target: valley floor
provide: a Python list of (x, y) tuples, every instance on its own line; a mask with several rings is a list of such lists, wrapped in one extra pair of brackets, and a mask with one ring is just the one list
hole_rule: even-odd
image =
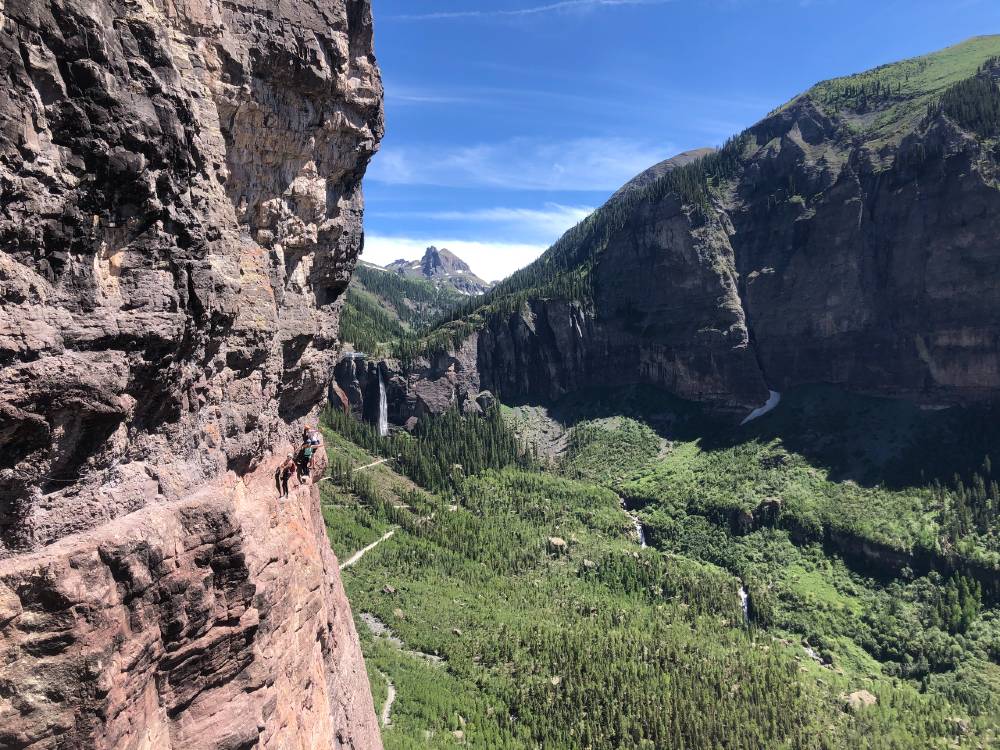
[[(638, 403), (616, 397), (614, 412), (592, 403), (531, 418), (559, 447), (537, 461), (513, 456), (503, 430), (513, 424), (530, 444), (523, 410), (491, 415), (473, 425), (450, 417), (418, 438), (378, 439), (366, 427), (335, 418), (327, 434), (332, 480), (322, 484), (323, 510), (334, 551), (346, 562), (343, 577), (356, 617), (387, 748), (445, 747), (516, 748), (993, 748), (1000, 726), (1000, 614), (988, 585), (995, 538), (972, 530), (957, 540), (966, 573), (899, 568), (947, 552), (950, 492), (906, 481), (899, 458), (913, 452), (914, 414), (877, 402), (847, 405), (826, 394), (792, 394), (772, 413), (734, 434), (704, 431), (700, 416), (675, 405)], [(643, 523), (650, 547), (642, 548), (621, 497)], [(876, 552), (872, 560), (849, 555), (848, 537)], [(741, 589), (749, 592), (747, 624), (741, 607)], [(661, 416), (647, 423), (627, 415), (634, 412)], [(403, 460), (371, 466), (382, 454)], [(834, 429), (843, 441), (822, 447)], [(892, 476), (895, 484), (872, 482), (872, 476)], [(812, 438), (794, 426), (809, 422)]]

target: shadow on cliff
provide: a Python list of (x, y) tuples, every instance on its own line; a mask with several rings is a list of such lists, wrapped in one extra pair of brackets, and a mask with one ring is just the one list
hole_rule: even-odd
[(699, 435), (701, 449), (708, 451), (722, 450), (754, 441), (764, 443), (779, 440), (786, 451), (803, 456), (813, 467), (825, 469), (833, 481), (851, 480), (863, 486), (882, 485), (889, 489), (925, 486), (936, 481), (949, 485), (957, 474), (966, 478), (980, 470), (986, 457), (1000, 457), (1000, 412), (992, 407), (927, 410), (907, 401), (858, 395), (830, 386), (807, 386), (788, 391), (775, 411), (746, 426), (721, 428), (710, 426)]
[(707, 413), (702, 407), (651, 386), (631, 385), (604, 389), (590, 388), (571, 394), (548, 406), (548, 415), (568, 429), (583, 421), (622, 416), (634, 418), (647, 424), (663, 439), (675, 441), (690, 441), (723, 431), (726, 427), (725, 423)]
[(742, 427), (712, 415), (699, 405), (646, 385), (582, 390), (547, 406), (548, 415), (567, 429), (583, 421), (619, 416), (633, 417), (645, 423), (667, 441), (696, 442), (706, 452), (722, 451), (753, 442), (767, 444), (778, 441), (784, 451), (801, 456), (813, 467), (825, 470), (832, 482), (852, 481), (864, 487), (882, 486), (892, 490), (926, 486), (937, 481), (949, 487), (957, 474), (967, 480), (982, 469), (985, 458), (1000, 459), (1000, 408), (985, 406), (936, 410), (923, 409), (909, 401), (860, 395), (832, 386), (801, 386), (785, 393), (778, 409)]

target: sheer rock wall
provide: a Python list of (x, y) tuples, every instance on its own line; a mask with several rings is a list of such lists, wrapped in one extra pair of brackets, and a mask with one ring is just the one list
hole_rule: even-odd
[(382, 87), (373, 49), (369, 0), (244, 0), (0, 0), (0, 457), (0, 748), (280, 748), (381, 747), (351, 616), (322, 527), (316, 494), (302, 489), (287, 503), (277, 503), (272, 474), (277, 461), (324, 398), (336, 354), (339, 302), (362, 244), (362, 175), (383, 134)]

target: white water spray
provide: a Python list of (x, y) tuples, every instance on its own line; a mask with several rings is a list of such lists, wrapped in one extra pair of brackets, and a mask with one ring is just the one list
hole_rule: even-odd
[(744, 425), (761, 417), (773, 410), (780, 404), (781, 398), (781, 393), (774, 391), (769, 391), (769, 397), (765, 404), (754, 410), (741, 422), (741, 426)]
[(740, 600), (744, 624), (749, 624), (749, 595), (745, 585), (741, 585), (738, 592)]
[(623, 510), (633, 523), (639, 543), (641, 548), (647, 548), (647, 545), (644, 528), (636, 515), (630, 512), (627, 507), (624, 499), (621, 499), (621, 505)]
[(387, 411), (387, 396), (382, 374), (381, 368), (377, 368), (378, 372), (379, 394), (379, 406), (377, 426), (380, 437), (388, 437), (389, 431)]

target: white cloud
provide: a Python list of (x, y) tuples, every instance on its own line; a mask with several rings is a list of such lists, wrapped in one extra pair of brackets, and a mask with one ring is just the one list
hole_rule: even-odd
[(570, 206), (549, 202), (539, 209), (498, 207), (460, 211), (373, 211), (368, 214), (371, 218), (414, 220), (468, 224), (490, 224), (490, 233), (495, 236), (502, 236), (506, 239), (518, 239), (541, 243), (550, 243), (588, 216), (594, 209), (588, 206)]
[(437, 90), (430, 90), (422, 88), (417, 88), (387, 83), (385, 89), (385, 100), (388, 105), (439, 104), (443, 105), (458, 104), (468, 104), (477, 103), (476, 99), (463, 94), (443, 93)]
[(467, 241), (443, 239), (439, 237), (427, 239), (382, 236), (369, 234), (365, 239), (365, 248), (362, 256), (363, 260), (383, 266), (397, 259), (415, 260), (422, 257), (427, 247), (433, 245), (439, 248), (448, 248), (469, 265), (475, 274), (488, 281), (496, 281), (505, 278), (515, 271), (531, 263), (547, 249), (546, 245)]
[(448, 187), (485, 187), (516, 190), (571, 191), (613, 191), (650, 166), (671, 156), (675, 150), (672, 145), (643, 143), (632, 139), (612, 137), (608, 138), (581, 138), (563, 142), (541, 141), (537, 139), (519, 138), (503, 142), (451, 148), (413, 146), (384, 148), (376, 157), (368, 173), (368, 179), (394, 185), (428, 185)]
[(389, 17), (393, 19), (413, 21), (436, 20), (450, 20), (468, 18), (512, 18), (559, 12), (586, 10), (618, 6), (664, 5), (675, 0), (561, 0), (563, 1), (516, 9), (503, 9), (435, 12), (420, 14), (406, 14)]

